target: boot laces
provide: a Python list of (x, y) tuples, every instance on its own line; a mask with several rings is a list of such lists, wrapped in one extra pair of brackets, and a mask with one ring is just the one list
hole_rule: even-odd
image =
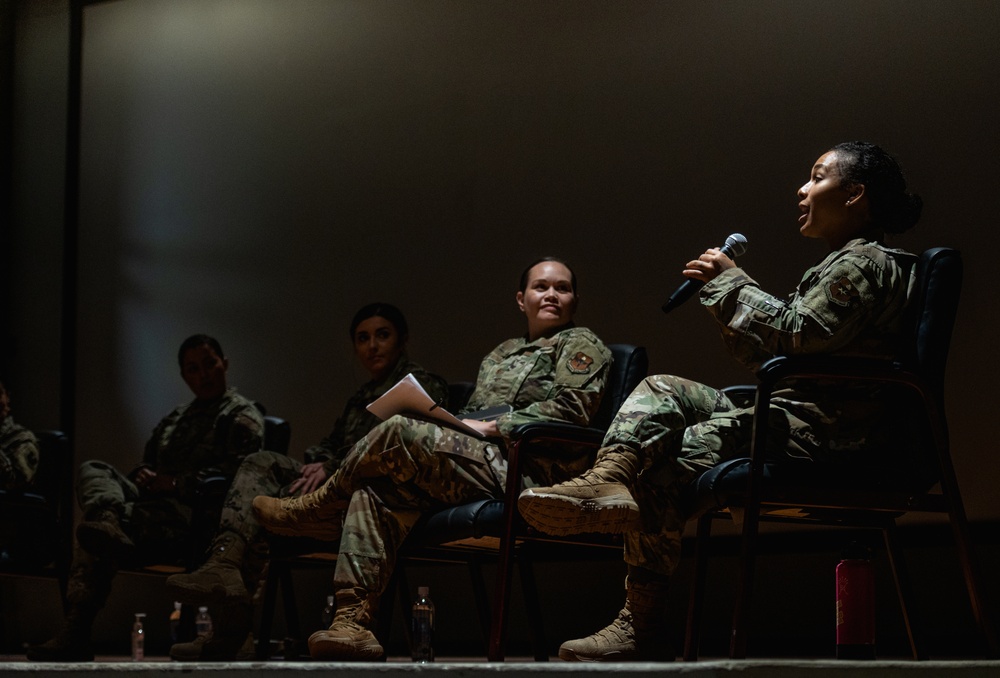
[(608, 641), (613, 645), (634, 643), (634, 628), (632, 624), (632, 615), (627, 609), (622, 609), (615, 620), (609, 625), (594, 634), (597, 638)]
[(611, 477), (607, 470), (597, 466), (595, 466), (576, 477), (564, 482), (563, 485), (585, 486), (605, 484), (620, 484), (618, 479)]
[(321, 522), (335, 517), (347, 506), (347, 502), (333, 499), (329, 497), (322, 499), (314, 492), (304, 495), (282, 498), (280, 506), (287, 518), (304, 518), (309, 522)]
[(355, 618), (339, 617), (335, 617), (331, 625), (329, 630), (346, 632), (354, 634), (368, 630), (366, 628), (356, 622)]
[(338, 608), (330, 626), (330, 630), (337, 630), (353, 632), (367, 631), (366, 624), (370, 617), (367, 601), (363, 599), (359, 600), (350, 602)]
[(299, 495), (301, 496), (286, 497), (281, 500), (281, 507), (284, 511), (291, 512), (309, 511), (309, 510), (314, 508), (313, 502), (306, 503), (306, 497), (310, 497), (310, 495)]

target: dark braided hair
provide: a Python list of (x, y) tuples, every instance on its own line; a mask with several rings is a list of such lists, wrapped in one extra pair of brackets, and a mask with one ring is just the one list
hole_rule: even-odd
[(919, 196), (906, 192), (906, 184), (899, 163), (882, 148), (872, 143), (861, 141), (839, 143), (830, 150), (837, 153), (838, 167), (842, 185), (863, 184), (869, 201), (871, 216), (874, 224), (886, 233), (903, 233), (915, 225), (920, 218), (923, 202)]

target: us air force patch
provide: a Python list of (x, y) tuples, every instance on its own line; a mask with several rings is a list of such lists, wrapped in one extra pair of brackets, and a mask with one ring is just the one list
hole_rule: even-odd
[(577, 374), (585, 374), (589, 373), (590, 367), (594, 361), (593, 359), (582, 352), (578, 352), (575, 356), (568, 361), (568, 366), (570, 371)]
[(860, 297), (860, 293), (847, 276), (842, 276), (841, 278), (829, 284), (827, 291), (827, 296), (832, 302), (845, 307), (850, 305), (851, 301)]

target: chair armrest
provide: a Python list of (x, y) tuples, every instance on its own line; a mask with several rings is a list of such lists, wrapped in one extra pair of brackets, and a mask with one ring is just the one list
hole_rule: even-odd
[(757, 375), (763, 385), (771, 386), (791, 378), (817, 378), (846, 381), (886, 381), (913, 385), (919, 390), (923, 380), (912, 371), (906, 368), (900, 362), (880, 359), (844, 356), (814, 355), (798, 355), (794, 356), (779, 356), (769, 359), (759, 368)]
[(517, 512), (516, 507), (517, 498), (521, 489), (522, 450), (524, 446), (539, 442), (574, 443), (598, 447), (603, 440), (604, 432), (600, 430), (561, 422), (531, 422), (514, 427), (510, 435), (510, 444), (507, 450), (507, 486), (505, 490), (505, 501), (508, 508), (506, 518), (508, 531)]
[(757, 389), (757, 385), (732, 385), (721, 389), (726, 396), (738, 407), (749, 407), (753, 405), (755, 395)]
[(196, 479), (194, 485), (193, 491), (195, 496), (201, 500), (213, 499), (225, 496), (233, 479), (232, 477), (221, 473), (212, 473)]
[(584, 427), (567, 423), (557, 422), (533, 422), (522, 424), (513, 429), (510, 435), (511, 440), (523, 444), (541, 440), (599, 445), (603, 440), (605, 432), (599, 429)]
[[(899, 385), (912, 390), (919, 397), (930, 423), (930, 434), (940, 455), (946, 455), (948, 448), (947, 430), (943, 414), (940, 390), (930, 383), (921, 375), (899, 361), (846, 356), (812, 355), (778, 356), (765, 362), (759, 369), (757, 375), (760, 379), (755, 402), (756, 417), (767, 414), (770, 407), (770, 399), (776, 385), (791, 379), (818, 379), (826, 381), (867, 382)], [(753, 466), (753, 483), (759, 483), (763, 470), (763, 452), (766, 446), (766, 426), (755, 431), (750, 455)]]

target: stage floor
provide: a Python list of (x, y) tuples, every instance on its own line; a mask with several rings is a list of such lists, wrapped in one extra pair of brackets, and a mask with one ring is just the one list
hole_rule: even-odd
[(339, 673), (346, 676), (373, 677), (416, 675), (426, 677), (438, 675), (450, 678), (476, 678), (500, 675), (511, 678), (527, 677), (536, 678), (571, 678), (613, 673), (629, 678), (653, 678), (676, 673), (687, 678), (716, 678), (724, 676), (743, 678), (835, 678), (841, 676), (853, 678), (905, 678), (912, 676), (943, 678), (994, 678), (1000, 674), (1000, 661), (967, 660), (922, 662), (891, 660), (870, 662), (823, 660), (708, 660), (695, 663), (646, 663), (584, 664), (555, 661), (543, 662), (516, 659), (501, 663), (471, 662), (460, 658), (446, 659), (430, 664), (416, 664), (400, 659), (382, 663), (356, 664), (312, 662), (287, 662), (179, 663), (156, 657), (141, 663), (133, 663), (124, 657), (102, 657), (94, 663), (50, 664), (26, 662), (23, 655), (0, 656), (0, 678), (30, 677), (37, 678), (70, 672), (78, 678), (136, 673), (145, 678), (172, 677), (195, 670), (211, 672), (214, 678), (289, 678), (310, 672)]

